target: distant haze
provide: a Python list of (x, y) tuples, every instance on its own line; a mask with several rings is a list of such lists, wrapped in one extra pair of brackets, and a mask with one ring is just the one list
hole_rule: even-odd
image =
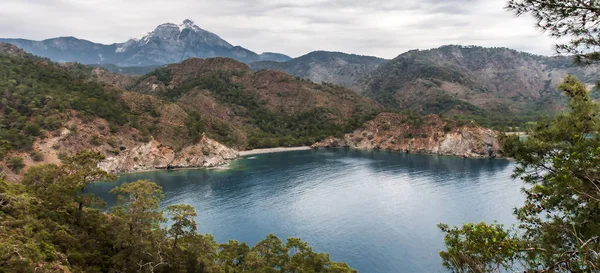
[(519, 50), (544, 55), (552, 55), (554, 41), (534, 28), (534, 20), (529, 17), (517, 18), (504, 9), (505, 0), (416, 0), (394, 1), (375, 0), (371, 1), (349, 0), (307, 0), (303, 1), (231, 0), (211, 1), (199, 0), (3, 0), (0, 12), (0, 37), (41, 40), (61, 36), (70, 36), (107, 44), (122, 42), (154, 29), (157, 25), (167, 22), (180, 22), (186, 18), (192, 19), (202, 28), (213, 32), (234, 45), (240, 45), (257, 52), (280, 52), (294, 57), (316, 50), (327, 50), (392, 58), (405, 51), (416, 48), (423, 49), (452, 44), (508, 47)]

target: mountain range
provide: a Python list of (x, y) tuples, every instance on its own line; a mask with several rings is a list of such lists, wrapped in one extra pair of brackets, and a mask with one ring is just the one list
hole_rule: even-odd
[(564, 104), (563, 97), (556, 87), (567, 74), (573, 74), (591, 87), (595, 85), (600, 73), (600, 65), (581, 66), (574, 64), (572, 59), (564, 56), (541, 56), (504, 48), (487, 48), (476, 46), (449, 45), (427, 50), (413, 50), (402, 54), (391, 60), (334, 52), (315, 52), (284, 62), (257, 62), (249, 64), (254, 70), (268, 69), (281, 70), (301, 78), (321, 83), (325, 82), (343, 86), (370, 98), (389, 109), (413, 111), (422, 114), (447, 114), (461, 117), (494, 127), (500, 124), (514, 125), (535, 119), (541, 115), (552, 114), (561, 109)]
[(0, 43), (0, 150), (0, 175), (12, 180), (19, 180), (22, 167), (28, 168), (43, 163), (58, 163), (64, 158), (80, 151), (91, 150), (99, 152), (107, 158), (99, 165), (107, 171), (123, 172), (169, 168), (214, 167), (237, 157), (237, 149), (244, 149), (308, 145), (333, 137), (345, 137), (367, 149), (386, 147), (396, 150), (423, 152), (479, 157), (495, 156), (498, 147), (488, 145), (496, 138), (493, 132), (432, 115), (427, 118), (412, 114), (383, 113), (384, 108), (372, 100), (338, 85), (314, 83), (280, 71), (268, 70), (253, 71), (248, 65), (229, 58), (188, 59), (180, 63), (164, 66), (142, 76), (136, 76), (112, 73), (104, 69), (75, 63), (57, 63), (32, 55), (11, 44)]
[(389, 60), (376, 57), (342, 53), (341, 52), (315, 51), (304, 55), (284, 62), (264, 61), (251, 63), (250, 67), (255, 70), (268, 69), (283, 71), (298, 77), (310, 80), (316, 83), (329, 83), (339, 85), (359, 91), (356, 87), (358, 86), (358, 79), (373, 72), (378, 66)]
[(403, 54), (379, 66), (376, 70), (360, 79), (360, 89), (363, 94), (388, 107), (399, 109), (409, 109), (425, 113), (448, 112), (464, 112), (491, 111), (513, 113), (522, 113), (529, 110), (553, 112), (559, 109), (562, 104), (562, 95), (556, 88), (566, 75), (572, 74), (591, 86), (597, 82), (600, 71), (599, 65), (581, 66), (574, 64), (571, 58), (558, 56), (554, 57), (540, 56), (505, 48), (487, 48), (475, 46), (460, 46), (452, 45), (428, 50), (414, 50)]
[(192, 20), (186, 19), (180, 24), (167, 23), (159, 25), (152, 31), (122, 43), (118, 43), (107, 45), (71, 37), (61, 37), (38, 41), (22, 39), (0, 39), (0, 42), (11, 43), (32, 54), (48, 58), (57, 62), (78, 62), (84, 64), (94, 64), (98, 65), (109, 64), (125, 67), (135, 66), (137, 67), (163, 65), (173, 63), (177, 63), (189, 58), (229, 57), (246, 63), (260, 61), (286, 61), (292, 58), (285, 55), (276, 53), (266, 53), (258, 54), (240, 46), (234, 46), (213, 33), (200, 28)]
[(488, 48), (473, 46), (450, 45), (427, 50), (413, 50), (401, 54), (392, 60), (339, 52), (315, 51), (293, 59), (285, 55), (274, 53), (257, 54), (241, 47), (232, 45), (215, 34), (202, 29), (188, 19), (179, 25), (168, 23), (160, 25), (153, 31), (121, 44), (103, 45), (75, 38), (57, 38), (38, 42), (20, 39), (0, 40), (15, 44), (28, 52), (60, 62), (71, 61), (98, 66), (114, 73), (134, 75), (150, 74), (158, 77), (159, 83), (151, 83), (160, 90), (175, 88), (159, 80), (165, 79), (170, 70), (164, 69), (165, 65), (179, 63), (191, 58), (209, 58), (222, 57), (231, 58), (245, 63), (256, 73), (266, 70), (282, 71), (294, 76), (317, 83), (338, 85), (365, 96), (392, 111), (413, 111), (420, 114), (444, 114), (476, 121), (487, 126), (517, 126), (542, 115), (551, 115), (562, 108), (564, 98), (556, 88), (562, 78), (568, 74), (573, 74), (590, 86), (594, 85), (600, 72), (600, 66), (577, 66), (567, 57), (553, 57), (536, 55), (505, 48)]

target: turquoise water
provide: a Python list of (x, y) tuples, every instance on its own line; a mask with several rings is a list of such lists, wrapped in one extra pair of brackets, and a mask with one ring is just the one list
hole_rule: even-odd
[[(367, 152), (348, 150), (313, 150), (259, 155), (234, 162), (229, 170), (189, 170), (142, 173), (122, 175), (118, 183), (140, 179), (149, 179), (162, 185), (166, 197), (162, 205), (181, 203), (193, 205), (198, 213), (197, 221), (199, 233), (213, 233), (217, 242), (225, 242), (229, 239), (245, 241), (253, 245), (271, 232), (280, 237), (300, 237), (311, 244), (315, 250), (328, 252), (334, 260), (343, 261), (362, 272), (445, 272), (438, 254), (443, 248), (443, 235), (435, 226), (441, 222), (458, 225), (467, 222), (491, 221), (495, 219), (503, 223), (515, 223), (511, 209), (522, 204), (523, 198), (520, 192), (520, 184), (510, 178), (514, 165), (508, 160), (477, 159), (384, 152)], [(115, 198), (108, 193), (113, 184), (97, 183), (88, 188), (111, 204)]]

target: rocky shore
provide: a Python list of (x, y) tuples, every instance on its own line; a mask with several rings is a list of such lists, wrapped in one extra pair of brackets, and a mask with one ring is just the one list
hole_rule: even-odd
[[(243, 156), (279, 152), (305, 150), (313, 148), (348, 148), (368, 150), (384, 150), (404, 152), (449, 155), (473, 158), (492, 158), (500, 156), (499, 151), (500, 147), (496, 131), (471, 124), (458, 125), (435, 115), (416, 117), (392, 113), (382, 113), (372, 120), (365, 123), (363, 127), (339, 138), (330, 137), (309, 147), (285, 147), (237, 151), (222, 144), (202, 134), (197, 143), (176, 148), (151, 137), (147, 140), (139, 140), (140, 131), (124, 128), (115, 133), (110, 133), (108, 123), (101, 119), (85, 122), (77, 118), (72, 119), (62, 128), (35, 142), (33, 150), (42, 155), (42, 160), (35, 160), (33, 154), (22, 152), (9, 155), (24, 158), (25, 170), (33, 166), (46, 163), (60, 164), (62, 156), (85, 150), (94, 150), (102, 153), (107, 157), (98, 167), (112, 173), (122, 173), (148, 171), (164, 169), (212, 168), (226, 165), (231, 161)], [(8, 180), (17, 181), (21, 178), (23, 171), (15, 173), (3, 164), (2, 173)]]
[(261, 154), (275, 153), (282, 152), (295, 151), (310, 150), (313, 148), (309, 146), (302, 146), (300, 147), (278, 147), (274, 148), (256, 149), (244, 151), (240, 151), (239, 154), (241, 156), (247, 156)]
[(366, 150), (384, 150), (406, 152), (458, 156), (472, 158), (493, 158), (499, 156), (500, 145), (498, 141), (498, 136), (495, 131), (471, 124), (459, 126), (448, 122), (435, 115), (426, 116), (417, 121), (412, 120), (409, 116), (391, 113), (382, 113), (373, 120), (366, 123), (364, 127), (346, 135), (340, 138), (331, 137), (313, 145), (312, 148), (350, 148)]
[(154, 140), (144, 144), (133, 147), (115, 156), (108, 156), (105, 161), (100, 163), (98, 166), (108, 172), (119, 173), (145, 171), (160, 169), (206, 168), (207, 167), (218, 167), (226, 164), (231, 160), (236, 159), (240, 156), (238, 152), (202, 135), (200, 142), (194, 145), (188, 146), (179, 151), (175, 151), (168, 147), (162, 146), (158, 141)]

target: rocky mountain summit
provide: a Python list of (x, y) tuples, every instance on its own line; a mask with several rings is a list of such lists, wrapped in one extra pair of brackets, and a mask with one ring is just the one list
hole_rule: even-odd
[(287, 61), (291, 57), (276, 53), (267, 53), (259, 54), (239, 46), (234, 46), (213, 33), (196, 26), (192, 20), (186, 19), (180, 24), (169, 23), (161, 24), (152, 31), (125, 42), (105, 45), (71, 37), (62, 37), (39, 41), (35, 41), (23, 39), (0, 39), (0, 42), (11, 43), (32, 54), (48, 58), (57, 62), (78, 62), (84, 64), (113, 64), (121, 67), (162, 65), (181, 62), (186, 59), (194, 57), (200, 58), (223, 57), (229, 57), (246, 63), (260, 61)]

